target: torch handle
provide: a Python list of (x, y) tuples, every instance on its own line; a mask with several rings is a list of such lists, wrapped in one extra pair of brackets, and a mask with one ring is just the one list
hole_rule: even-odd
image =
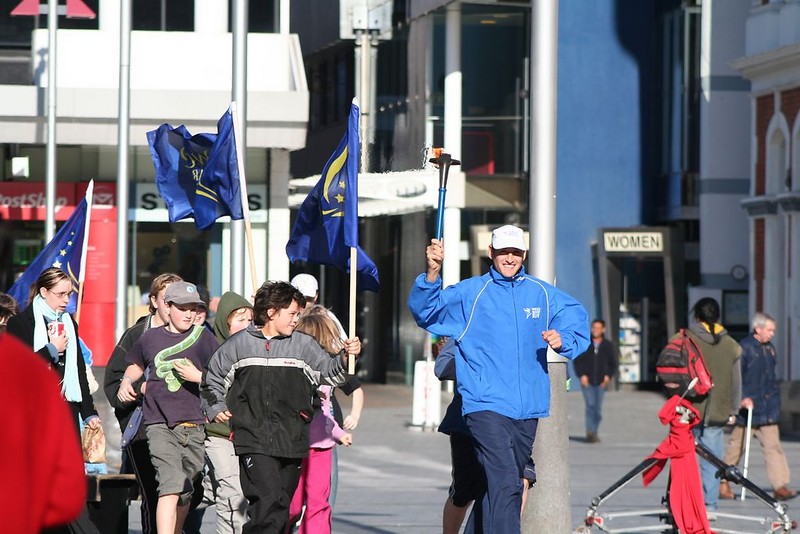
[(438, 209), (437, 214), (436, 237), (437, 240), (441, 240), (443, 235), (443, 228), (444, 218), (445, 204), (446, 188), (439, 188)]

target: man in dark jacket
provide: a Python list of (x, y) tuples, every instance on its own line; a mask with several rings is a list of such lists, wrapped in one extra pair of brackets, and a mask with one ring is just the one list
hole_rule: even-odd
[(574, 361), (575, 374), (579, 377), (585, 404), (585, 419), (586, 441), (590, 443), (599, 443), (598, 429), (602, 418), (602, 406), (605, 390), (617, 368), (617, 348), (604, 336), (605, 330), (605, 322), (600, 319), (594, 319), (591, 324), (591, 331), (592, 345)]
[[(753, 411), (752, 418), (753, 433), (760, 443), (764, 454), (768, 477), (776, 499), (787, 500), (797, 496), (797, 491), (789, 488), (790, 476), (789, 466), (780, 442), (779, 426), (781, 406), (780, 389), (776, 372), (777, 362), (776, 352), (771, 340), (776, 330), (776, 323), (773, 317), (758, 311), (752, 321), (753, 333), (740, 342), (742, 348), (741, 367), (743, 405), (747, 400), (751, 401)], [(734, 465), (739, 461), (741, 455), (746, 421), (742, 410), (737, 419), (737, 425), (731, 434), (724, 460), (727, 464)], [(735, 497), (726, 482), (720, 486), (720, 498), (731, 499)]]

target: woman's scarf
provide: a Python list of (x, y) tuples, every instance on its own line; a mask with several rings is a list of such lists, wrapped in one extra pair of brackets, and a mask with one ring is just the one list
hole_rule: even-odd
[(78, 374), (77, 348), (78, 343), (74, 325), (71, 317), (68, 313), (58, 314), (49, 307), (40, 295), (36, 295), (32, 301), (34, 320), (33, 350), (38, 351), (49, 343), (46, 320), (51, 321), (57, 320), (63, 322), (66, 335), (69, 341), (66, 347), (66, 362), (64, 376), (62, 383), (62, 393), (67, 401), (74, 402), (82, 402), (82, 397)]

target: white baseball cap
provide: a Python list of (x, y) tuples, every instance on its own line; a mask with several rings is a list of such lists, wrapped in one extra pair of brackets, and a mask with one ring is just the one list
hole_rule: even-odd
[(291, 285), (298, 289), (305, 297), (312, 298), (318, 295), (318, 283), (315, 277), (309, 274), (301, 273), (292, 278)]
[(494, 250), (500, 250), (508, 248), (512, 248), (524, 251), (528, 251), (528, 247), (525, 241), (523, 231), (521, 228), (511, 225), (506, 225), (496, 229), (492, 232), (491, 245)]

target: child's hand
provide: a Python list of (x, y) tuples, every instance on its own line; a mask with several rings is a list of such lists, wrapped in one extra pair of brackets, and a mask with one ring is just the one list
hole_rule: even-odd
[(352, 434), (348, 433), (347, 432), (339, 441), (339, 443), (347, 447), (351, 446), (353, 441), (352, 436)]
[(361, 343), (359, 337), (354, 337), (344, 341), (344, 347), (347, 353), (347, 354), (356, 356), (360, 354), (361, 350)]
[(137, 396), (136, 392), (132, 386), (132, 381), (126, 377), (124, 377), (120, 384), (117, 394), (117, 399), (122, 402), (132, 402), (136, 400)]
[(232, 415), (230, 411), (226, 410), (225, 410), (216, 415), (215, 419), (214, 417), (214, 422), (221, 423), (225, 423), (227, 422), (231, 419)]
[(202, 372), (196, 368), (194, 364), (189, 360), (184, 358), (173, 360), (174, 368), (180, 377), (186, 381), (197, 383), (200, 384), (202, 377)]
[(355, 430), (358, 424), (359, 418), (352, 415), (352, 414), (347, 416), (344, 420), (343, 425), (344, 430)]

